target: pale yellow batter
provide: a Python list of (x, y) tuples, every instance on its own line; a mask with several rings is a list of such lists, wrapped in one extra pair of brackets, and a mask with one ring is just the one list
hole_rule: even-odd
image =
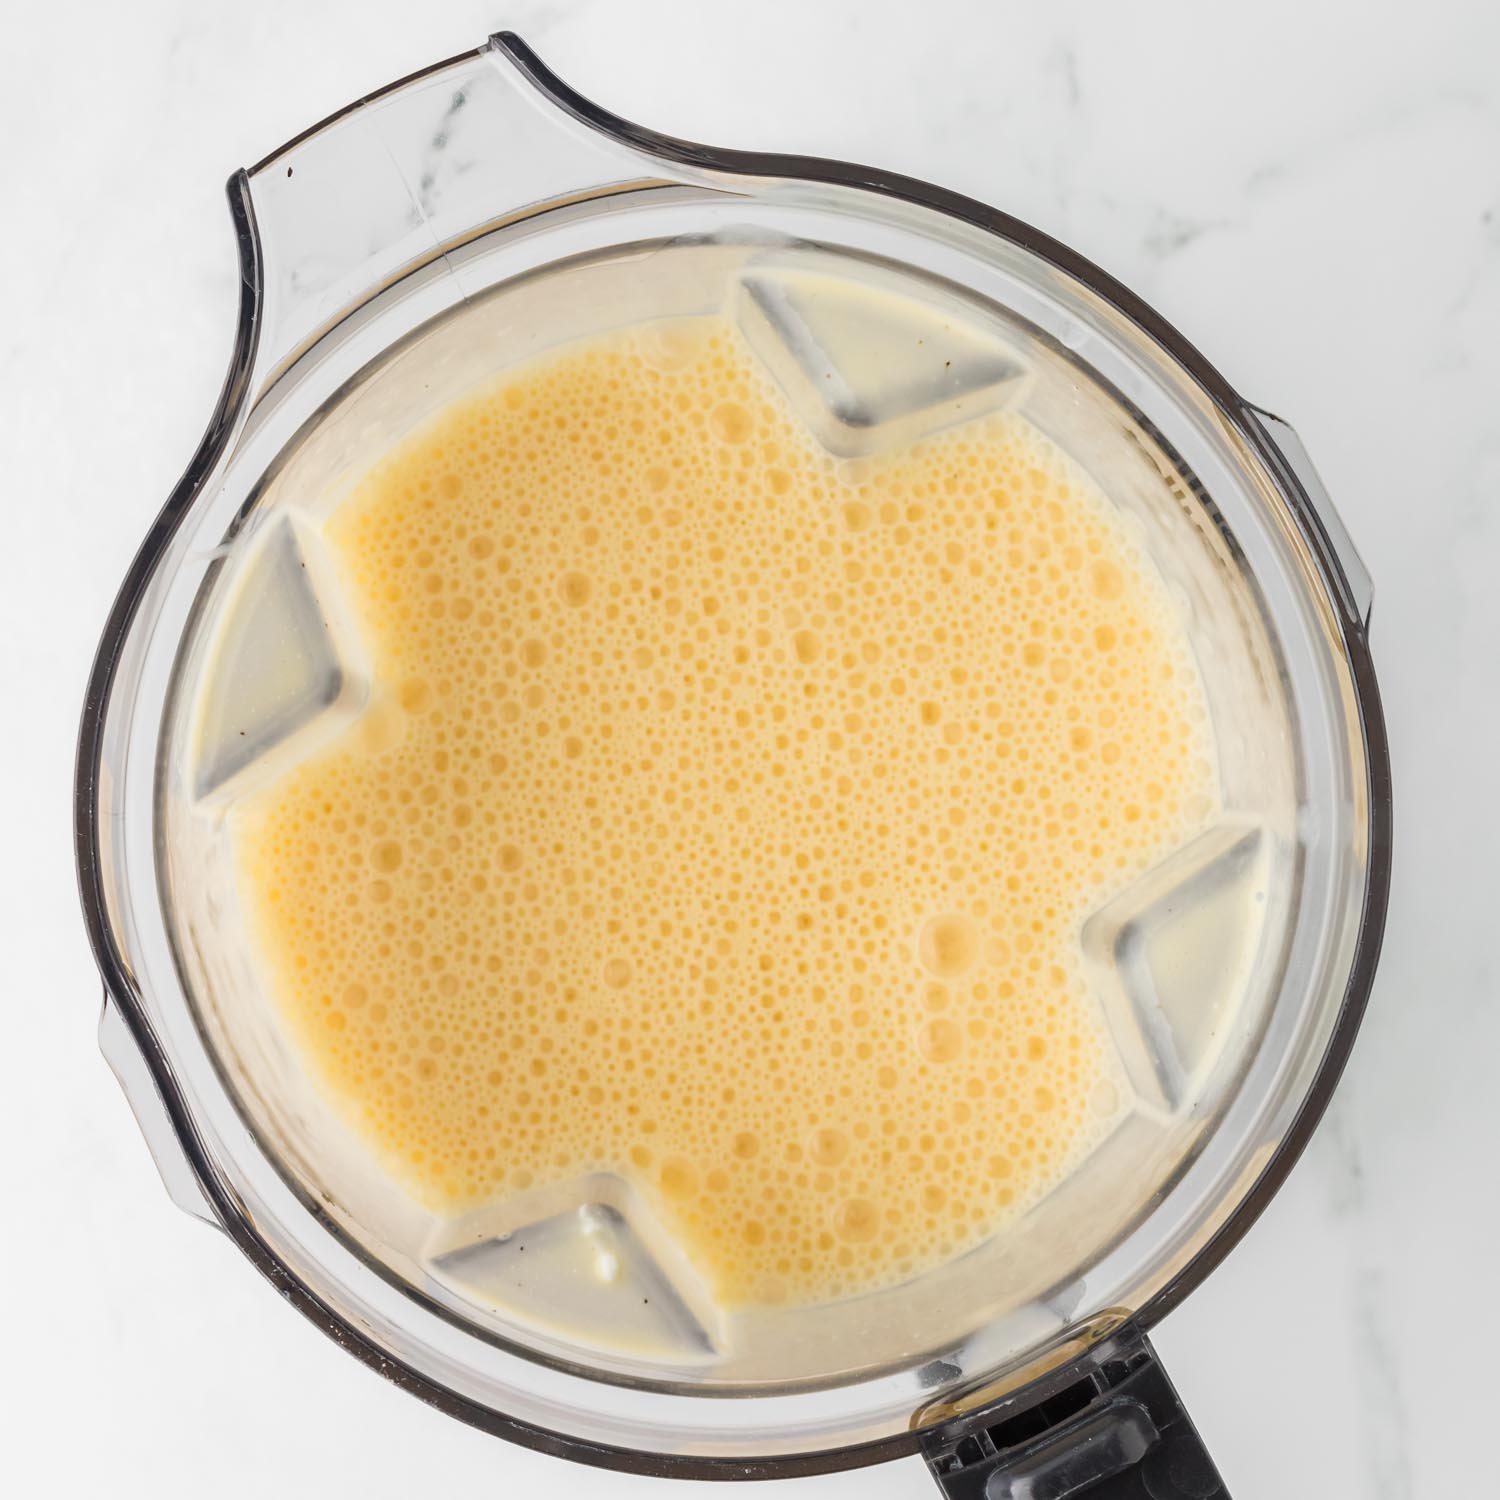
[(572, 347), (445, 411), (373, 471), (327, 526), (375, 667), (376, 699), (355, 730), (236, 813), (243, 885), (271, 988), (316, 1073), (396, 1174), (433, 1206), (459, 1210), (545, 1181), (610, 1170), (634, 1180), (726, 1305), (835, 1298), (906, 1276), (962, 1251), (1037, 1199), (1113, 1121), (1121, 1083), (1079, 961), (1078, 928), (1098, 902), (1187, 836), (1217, 808), (1201, 687), (1163, 589), (1094, 485), (1020, 418), (994, 416), (878, 459), (839, 464), (816, 448), (725, 320), (656, 325)]

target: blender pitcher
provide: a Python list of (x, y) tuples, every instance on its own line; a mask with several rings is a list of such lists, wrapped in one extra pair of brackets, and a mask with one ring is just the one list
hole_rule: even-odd
[[(176, 1203), (224, 1230), (287, 1298), (346, 1348), (425, 1400), (490, 1432), (574, 1459), (656, 1474), (736, 1478), (822, 1472), (918, 1451), (951, 1496), (1211, 1496), (1225, 1492), (1145, 1337), (1242, 1236), (1304, 1147), (1344, 1064), (1373, 978), (1386, 902), (1391, 822), (1387, 750), (1367, 641), (1371, 585), (1296, 436), (1282, 421), (1248, 404), (1162, 319), (1082, 257), (1000, 212), (917, 181), (843, 163), (710, 149), (629, 125), (568, 90), (516, 37), (504, 34), (333, 115), (228, 184), (242, 273), (239, 325), (227, 381), (199, 450), (143, 543), (109, 619), (85, 702), (75, 796), (81, 897), (106, 990), (100, 1037)], [(1187, 621), (1218, 745), (1224, 817), (1087, 919), (1081, 945), (1129, 1090), (1116, 1129), (1046, 1198), (974, 1250), (899, 1285), (809, 1307), (721, 1309), (624, 1182), (602, 1173), (445, 1219), (391, 1180), (312, 1083), (262, 989), (233, 876), (230, 813), (240, 799), (370, 712), (369, 671), (320, 526), (364, 472), (418, 424), (498, 372), (568, 342), (644, 320), (726, 312), (820, 445), (850, 461), (987, 411), (1018, 411), (1091, 474), (1149, 552)]]

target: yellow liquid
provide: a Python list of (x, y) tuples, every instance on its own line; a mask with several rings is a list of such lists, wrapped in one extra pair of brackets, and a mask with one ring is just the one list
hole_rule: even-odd
[(973, 1246), (1040, 1198), (1114, 1122), (1123, 1085), (1080, 961), (1079, 924), (1103, 899), (1185, 838), (1218, 806), (1200, 683), (1162, 587), (1092, 482), (1019, 417), (993, 416), (874, 460), (840, 464), (815, 447), (726, 320), (648, 326), (574, 346), (446, 410), (370, 474), (327, 526), (375, 666), (376, 698), (357, 726), (236, 814), (241, 879), (270, 984), (308, 1061), (360, 1133), (420, 1199), (452, 1211), (600, 1169), (633, 1181), (723, 1305), (827, 1300), (903, 1279)]

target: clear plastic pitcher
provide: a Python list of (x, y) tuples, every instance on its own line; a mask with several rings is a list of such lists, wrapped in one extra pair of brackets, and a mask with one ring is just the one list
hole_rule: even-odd
[[(561, 84), (518, 39), (505, 34), (331, 116), (228, 185), (243, 274), (240, 320), (229, 377), (200, 449), (145, 540), (111, 616), (89, 689), (78, 756), (77, 845), (84, 908), (106, 986), (102, 1039), (177, 1203), (222, 1227), (289, 1300), (356, 1355), (427, 1400), (489, 1431), (570, 1457), (653, 1473), (735, 1477), (829, 1470), (920, 1450), (951, 1495), (1020, 1495), (1221, 1493), (1144, 1335), (1226, 1254), (1280, 1184), (1310, 1134), (1346, 1059), (1373, 976), (1385, 907), (1391, 824), (1386, 746), (1366, 639), (1371, 585), (1299, 442), (1285, 423), (1239, 398), (1193, 347), (1124, 288), (1066, 248), (991, 208), (912, 180), (842, 163), (715, 150), (657, 135), (608, 115)], [(1110, 1137), (1022, 1220), (958, 1259), (893, 1287), (812, 1307), (722, 1310), (624, 1182), (601, 1173), (448, 1220), (417, 1203), (387, 1176), (315, 1087), (261, 988), (233, 876), (228, 818), (237, 800), (355, 721), (368, 707), (368, 670), (319, 529), (356, 480), (420, 422), (498, 372), (569, 341), (648, 319), (709, 312), (731, 315), (819, 443), (852, 460), (989, 410), (1017, 410), (1090, 473), (1142, 540), (1188, 621), (1219, 749), (1225, 817), (1088, 919), (1082, 943), (1132, 1097)]]

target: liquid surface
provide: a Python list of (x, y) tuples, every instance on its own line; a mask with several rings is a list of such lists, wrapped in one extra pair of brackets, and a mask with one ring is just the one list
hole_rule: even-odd
[(372, 473), (327, 524), (374, 667), (376, 696), (355, 729), (235, 813), (241, 880), (268, 978), (299, 1044), (359, 1132), (419, 1198), (455, 1212), (541, 1184), (608, 1170), (630, 1179), (724, 1305), (825, 1300), (898, 1280), (962, 1252), (1035, 1202), (1111, 1126), (1124, 1085), (1078, 953), (1082, 919), (1217, 811), (1201, 687), (1162, 587), (1091, 482), (1018, 417), (996, 415), (875, 459), (838, 463), (816, 447), (724, 320), (652, 326), (573, 347), (442, 413)]

